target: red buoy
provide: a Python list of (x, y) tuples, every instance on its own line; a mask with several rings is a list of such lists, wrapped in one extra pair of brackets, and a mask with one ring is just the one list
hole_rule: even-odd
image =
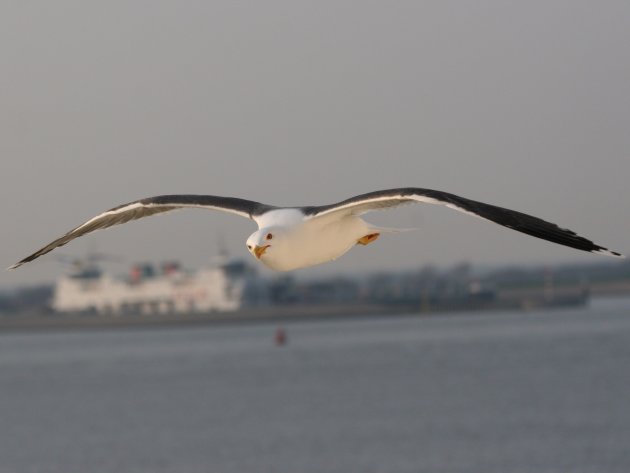
[(287, 342), (287, 337), (286, 333), (284, 329), (280, 327), (276, 330), (275, 335), (275, 342), (276, 346), (282, 346), (286, 344)]

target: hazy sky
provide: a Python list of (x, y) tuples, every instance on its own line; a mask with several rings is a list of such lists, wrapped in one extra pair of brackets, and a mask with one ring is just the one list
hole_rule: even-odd
[[(199, 193), (238, 196), (277, 205), (325, 204), (379, 188), (410, 186), (434, 188), (533, 214), (573, 229), (609, 248), (629, 253), (630, 101), (630, 2), (624, 1), (339, 1), (119, 1), (99, 2), (58, 0), (54, 2), (4, 2), (0, 8), (0, 207), (2, 218), (1, 266), (8, 266), (100, 211), (141, 197), (173, 193)], [(420, 205), (367, 217), (377, 223), (420, 228), (352, 251), (334, 263), (300, 272), (305, 275), (454, 263), (463, 260), (481, 263), (599, 260), (603, 258), (544, 242), (441, 207)], [(127, 264), (109, 267), (119, 273), (134, 261), (176, 259), (196, 268), (215, 255), (220, 235), (233, 256), (249, 258), (244, 242), (256, 225), (238, 217), (194, 209), (154, 217), (81, 238), (58, 250), (57, 254), (80, 255), (92, 248), (126, 257)], [(51, 280), (66, 270), (51, 254), (15, 271), (0, 273), (0, 287)]]

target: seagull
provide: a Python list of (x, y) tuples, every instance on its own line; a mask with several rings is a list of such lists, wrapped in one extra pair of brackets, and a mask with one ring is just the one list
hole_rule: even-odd
[(370, 211), (390, 208), (409, 203), (440, 204), (452, 209), (481, 218), (529, 235), (583, 251), (624, 258), (623, 255), (598, 245), (572, 231), (528, 214), (472, 200), (442, 191), (418, 188), (397, 188), (371, 192), (353, 197), (330, 205), (294, 207), (278, 207), (240, 198), (205, 195), (164, 195), (142, 199), (112, 208), (94, 217), (51, 242), (39, 250), (8, 268), (14, 269), (68, 243), (76, 238), (98, 230), (161, 213), (184, 208), (198, 208), (223, 211), (251, 219), (258, 225), (258, 230), (251, 234), (246, 242), (247, 249), (255, 258), (268, 267), (277, 271), (289, 271), (333, 261), (347, 252), (356, 245), (367, 245), (373, 243), (381, 234), (397, 232), (404, 230), (379, 227), (370, 224), (360, 217)]

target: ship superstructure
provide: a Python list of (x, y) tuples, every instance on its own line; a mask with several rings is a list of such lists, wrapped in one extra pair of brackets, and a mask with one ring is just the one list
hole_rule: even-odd
[(81, 312), (103, 314), (124, 314), (181, 313), (223, 311), (234, 311), (246, 307), (265, 305), (268, 299), (266, 286), (253, 267), (239, 260), (233, 260), (215, 266), (194, 271), (185, 271), (176, 263), (164, 263), (158, 269), (148, 264), (141, 264), (133, 266), (127, 278), (118, 278), (105, 273), (95, 264), (89, 264), (68, 275), (59, 279), (56, 285), (51, 307), (57, 312)]

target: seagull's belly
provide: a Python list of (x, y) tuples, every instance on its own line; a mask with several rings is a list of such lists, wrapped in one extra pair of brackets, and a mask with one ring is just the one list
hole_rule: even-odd
[(263, 263), (272, 269), (279, 271), (288, 271), (320, 264), (334, 260), (344, 254), (356, 244), (357, 240), (370, 231), (369, 226), (361, 219), (357, 217), (349, 217), (341, 221), (326, 225), (316, 225), (308, 222), (298, 228), (284, 241), (261, 259)]

